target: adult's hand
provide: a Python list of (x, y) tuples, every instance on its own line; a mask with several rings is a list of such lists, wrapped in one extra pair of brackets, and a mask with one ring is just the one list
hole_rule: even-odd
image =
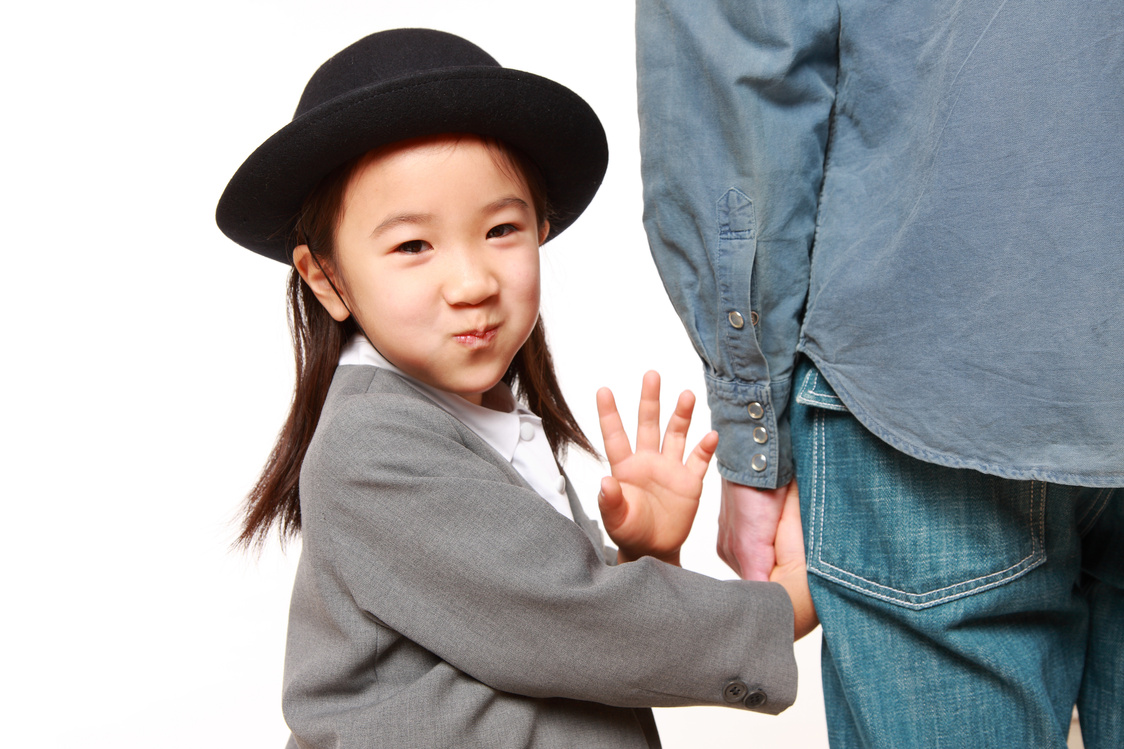
[(721, 484), (721, 503), (717, 549), (721, 559), (744, 580), (768, 581), (776, 563), (775, 542), (777, 531), (789, 486), (772, 489), (759, 489), (738, 484), (723, 478)]

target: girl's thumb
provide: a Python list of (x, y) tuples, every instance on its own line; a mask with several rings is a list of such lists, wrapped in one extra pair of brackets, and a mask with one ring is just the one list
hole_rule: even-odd
[(623, 525), (628, 513), (628, 508), (624, 498), (623, 492), (618, 481), (613, 476), (605, 476), (601, 482), (601, 490), (598, 496), (598, 505), (606, 532), (611, 533)]

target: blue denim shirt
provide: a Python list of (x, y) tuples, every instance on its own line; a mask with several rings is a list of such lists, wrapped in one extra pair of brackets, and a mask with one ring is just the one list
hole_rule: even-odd
[(639, 0), (637, 16), (639, 91), (646, 227), (660, 275), (703, 363), (713, 426), (719, 431), (718, 470), (732, 481), (759, 487), (783, 486), (793, 475), (786, 413), (796, 352), (809, 355), (850, 411), (870, 430), (901, 451), (926, 461), (1014, 478), (1093, 486), (1124, 486), (1124, 66), (1124, 4), (1118, 0), (1000, 0), (905, 2), (901, 0)]

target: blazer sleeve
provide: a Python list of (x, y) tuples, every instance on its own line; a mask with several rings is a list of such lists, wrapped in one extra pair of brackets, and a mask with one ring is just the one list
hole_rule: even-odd
[(354, 395), (322, 423), (301, 471), (304, 554), (329, 572), (363, 611), (472, 677), (498, 690), (539, 698), (564, 697), (624, 707), (729, 704), (727, 685), (737, 681), (768, 696), (758, 710), (776, 714), (793, 702), (796, 691), (792, 609), (786, 593), (778, 584), (717, 580), (649, 559), (618, 566), (607, 565), (588, 535), (507, 474), (501, 456), (483, 457), (469, 429), (437, 407), (398, 395)]

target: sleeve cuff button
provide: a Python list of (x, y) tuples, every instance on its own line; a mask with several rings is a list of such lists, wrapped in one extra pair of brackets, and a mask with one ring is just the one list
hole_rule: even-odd
[(743, 703), (749, 693), (749, 689), (745, 683), (738, 680), (727, 683), (723, 690), (723, 697), (726, 702), (732, 704)]
[(759, 708), (765, 705), (767, 701), (767, 696), (765, 692), (759, 689), (749, 692), (745, 698), (744, 703), (746, 707), (752, 709)]

